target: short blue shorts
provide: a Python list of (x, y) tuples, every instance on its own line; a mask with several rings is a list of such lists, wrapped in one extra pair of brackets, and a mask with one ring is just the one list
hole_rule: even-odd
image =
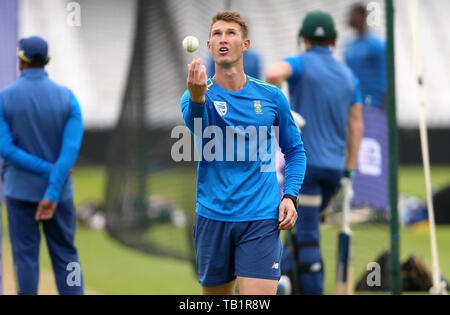
[(225, 222), (208, 219), (197, 214), (194, 229), (197, 268), (199, 281), (202, 286), (208, 287), (222, 285), (234, 280), (237, 276), (262, 279), (279, 280), (280, 276), (280, 262), (282, 251), (282, 244), (280, 240), (277, 219), (243, 222)]

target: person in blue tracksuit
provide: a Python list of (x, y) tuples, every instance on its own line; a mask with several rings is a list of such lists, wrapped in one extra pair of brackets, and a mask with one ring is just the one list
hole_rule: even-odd
[(73, 188), (71, 170), (76, 161), (81, 144), (83, 132), (83, 123), (79, 103), (71, 90), (52, 81), (43, 67), (49, 62), (47, 42), (42, 37), (34, 36), (20, 40), (19, 56), (21, 75), (17, 81), (0, 91), (0, 156), (4, 157), (3, 174), (10, 237), (17, 279), (19, 294), (38, 294), (39, 269), (38, 260), (41, 233), (38, 226), (42, 225), (51, 258), (57, 286), (60, 294), (83, 294), (83, 280), (77, 250), (74, 245), (75, 223), (75, 212), (72, 198)]
[[(212, 18), (208, 47), (215, 61), (215, 75), (207, 80), (205, 65), (201, 67), (201, 60), (194, 60), (188, 67), (187, 89), (181, 100), (181, 108), (186, 126), (193, 133), (200, 159), (198, 167), (196, 217), (194, 232), (198, 277), (204, 294), (234, 294), (236, 279), (241, 294), (275, 294), (280, 276), (280, 263), (282, 248), (279, 236), (280, 230), (292, 229), (297, 218), (296, 205), (297, 196), (303, 180), (306, 158), (301, 138), (290, 111), (287, 100), (279, 88), (245, 74), (243, 67), (243, 54), (249, 48), (248, 27), (238, 12), (226, 11), (218, 13)], [(276, 142), (277, 133), (279, 146), (285, 155), (286, 165), (286, 179), (283, 198), (280, 203), (275, 164)]]
[[(307, 123), (302, 130), (302, 136), (308, 157), (308, 163), (303, 184), (299, 196), (300, 205), (299, 216), (295, 229), (296, 252), (301, 289), (304, 294), (323, 294), (323, 264), (319, 244), (319, 236), (320, 212), (326, 208), (331, 198), (340, 186), (347, 190), (351, 189), (351, 177), (357, 165), (358, 152), (363, 132), (361, 96), (358, 80), (347, 66), (333, 58), (330, 47), (334, 45), (337, 35), (332, 17), (327, 13), (319, 11), (309, 12), (304, 19), (299, 34), (306, 46), (306, 53), (290, 56), (276, 63), (269, 68), (266, 80), (279, 86), (286, 80), (288, 84), (292, 109), (300, 114)], [(282, 262), (282, 271), (287, 273), (291, 268), (289, 253), (285, 251)]]
[(352, 8), (349, 15), (349, 24), (357, 33), (356, 37), (345, 44), (344, 55), (346, 63), (358, 78), (360, 83), (363, 101), (364, 106), (381, 109), (384, 109), (386, 104), (387, 83), (386, 68), (386, 46), (384, 40), (380, 39), (380, 35), (369, 29), (367, 23), (367, 11), (365, 5), (361, 4), (355, 4)]

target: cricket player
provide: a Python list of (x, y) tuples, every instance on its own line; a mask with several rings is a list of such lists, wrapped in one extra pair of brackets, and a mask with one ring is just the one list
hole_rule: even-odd
[[(359, 147), (363, 132), (361, 96), (358, 81), (348, 67), (333, 58), (331, 48), (335, 44), (337, 36), (332, 17), (327, 13), (315, 11), (308, 14), (303, 21), (299, 34), (306, 46), (306, 53), (288, 57), (269, 67), (266, 80), (280, 87), (285, 80), (288, 84), (292, 109), (300, 114), (307, 123), (302, 130), (302, 136), (308, 157), (308, 163), (304, 180), (299, 197), (299, 217), (295, 229), (299, 280), (304, 294), (323, 294), (323, 264), (319, 244), (319, 213), (327, 207), (331, 198), (340, 185), (345, 189), (351, 189), (351, 178), (356, 167)], [(282, 264), (283, 272), (288, 273), (292, 267), (287, 252), (283, 254)]]
[(346, 63), (358, 78), (360, 83), (363, 101), (363, 106), (385, 109), (387, 88), (386, 75), (386, 62), (385, 58), (386, 52), (385, 42), (381, 39), (379, 35), (369, 29), (367, 22), (367, 12), (366, 7), (362, 4), (355, 4), (352, 8), (349, 15), (349, 24), (357, 33), (357, 37), (346, 44), (344, 51), (345, 59)]
[(37, 294), (38, 290), (39, 268), (38, 264), (40, 240), (39, 226), (42, 224), (52, 262), (57, 286), (60, 294), (83, 294), (82, 278), (77, 251), (74, 245), (75, 221), (75, 213), (72, 197), (73, 193), (71, 171), (77, 158), (83, 134), (83, 125), (80, 108), (77, 100), (71, 91), (49, 79), (44, 67), (49, 62), (47, 42), (42, 37), (34, 36), (21, 40), (19, 52), (21, 76), (16, 82), (0, 91), (0, 154), (4, 159), (3, 175), (10, 237), (18, 285), (19, 294)]
[[(282, 246), (279, 236), (280, 230), (292, 229), (297, 219), (296, 204), (297, 196), (303, 180), (306, 158), (301, 138), (291, 114), (287, 100), (281, 91), (275, 86), (246, 75), (243, 69), (243, 55), (250, 45), (247, 25), (238, 12), (224, 11), (216, 14), (212, 19), (207, 46), (215, 61), (215, 75), (207, 80), (205, 65), (201, 66), (200, 60), (194, 60), (188, 67), (187, 89), (181, 100), (181, 107), (185, 123), (194, 135), (197, 145), (197, 150), (202, 156), (198, 165), (196, 217), (194, 231), (198, 276), (204, 294), (234, 294), (237, 279), (240, 294), (275, 294), (280, 276), (280, 262)], [(286, 178), (283, 198), (280, 203), (275, 164), (275, 134), (279, 135), (279, 145), (286, 158)], [(258, 133), (256, 138), (252, 130)]]

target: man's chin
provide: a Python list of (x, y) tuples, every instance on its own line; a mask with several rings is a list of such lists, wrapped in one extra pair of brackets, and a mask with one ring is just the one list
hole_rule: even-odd
[(236, 61), (231, 59), (230, 57), (226, 56), (218, 56), (215, 60), (216, 64), (223, 68), (229, 68), (233, 66), (236, 62)]
[(230, 63), (230, 58), (227, 56), (217, 56), (216, 59), (216, 63), (218, 63), (220, 65), (225, 65)]

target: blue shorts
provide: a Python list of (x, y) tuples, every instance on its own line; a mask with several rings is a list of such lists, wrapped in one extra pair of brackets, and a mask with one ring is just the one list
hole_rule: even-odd
[(202, 286), (208, 287), (222, 285), (234, 280), (237, 276), (262, 279), (279, 280), (280, 276), (280, 263), (282, 251), (282, 244), (280, 240), (277, 219), (243, 222), (225, 222), (208, 219), (197, 214), (194, 229), (194, 234), (196, 254), (196, 261), (199, 281)]

